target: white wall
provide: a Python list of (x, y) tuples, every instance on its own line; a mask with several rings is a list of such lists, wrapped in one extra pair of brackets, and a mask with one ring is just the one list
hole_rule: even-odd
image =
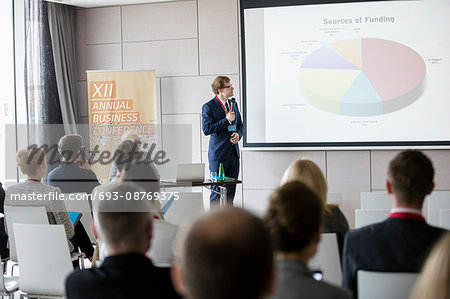
[[(172, 123), (185, 123), (192, 124), (194, 129), (192, 140), (193, 162), (200, 162), (208, 163), (207, 154), (208, 139), (201, 133), (201, 105), (214, 96), (209, 87), (216, 75), (228, 75), (236, 87), (235, 93), (240, 101), (240, 55), (239, 0), (192, 0), (160, 3), (77, 10), (77, 46), (78, 78), (80, 122), (88, 123), (88, 113), (86, 79), (85, 70), (117, 70), (156, 69), (157, 73), (163, 120)], [(354, 209), (359, 208), (359, 194), (363, 191), (377, 191), (385, 189), (385, 175), (388, 162), (399, 151), (243, 151), (241, 161), (241, 177), (244, 183), (238, 187), (235, 203), (251, 209), (258, 209), (266, 206), (268, 195), (277, 185), (285, 168), (295, 159), (302, 157), (310, 157), (319, 165), (327, 177), (330, 192), (341, 192), (343, 196), (343, 203), (341, 207), (353, 227), (354, 220)], [(450, 190), (450, 152), (446, 150), (430, 150), (425, 152), (433, 159), (436, 170), (436, 188), (440, 190)]]

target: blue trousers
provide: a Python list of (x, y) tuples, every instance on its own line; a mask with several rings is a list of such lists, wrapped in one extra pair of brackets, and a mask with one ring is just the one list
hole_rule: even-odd
[[(225, 176), (237, 179), (239, 175), (239, 159), (234, 150), (232, 154), (233, 158), (226, 161), (209, 161), (209, 168), (210, 172), (219, 172), (219, 167), (220, 163), (223, 163), (224, 170)], [(236, 190), (236, 184), (228, 184), (224, 186), (226, 186), (227, 192), (227, 196), (226, 203), (232, 206)], [(212, 191), (210, 197), (210, 205), (218, 205), (220, 202), (220, 195)], [(211, 190), (212, 189), (216, 191), (219, 192), (218, 186), (211, 186)]]

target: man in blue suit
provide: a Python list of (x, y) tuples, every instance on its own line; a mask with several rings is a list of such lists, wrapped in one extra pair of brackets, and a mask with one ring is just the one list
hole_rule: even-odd
[[(203, 105), (202, 110), (202, 128), (205, 135), (210, 135), (209, 148), (209, 166), (210, 172), (218, 172), (220, 163), (223, 163), (225, 175), (237, 179), (239, 172), (239, 161), (240, 155), (238, 143), (242, 137), (244, 132), (244, 127), (239, 110), (236, 103), (229, 100), (233, 95), (234, 89), (229, 77), (223, 76), (217, 76), (211, 85), (215, 97)], [(226, 184), (227, 192), (227, 203), (232, 204), (234, 199), (236, 184)], [(219, 195), (215, 192), (211, 192), (210, 200), (213, 205), (219, 203)], [(213, 189), (218, 191), (217, 188)]]

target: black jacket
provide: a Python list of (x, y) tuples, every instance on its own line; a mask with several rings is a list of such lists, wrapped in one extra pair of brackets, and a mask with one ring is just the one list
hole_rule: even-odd
[(69, 275), (66, 281), (66, 293), (68, 299), (118, 299), (139, 298), (176, 299), (180, 298), (173, 288), (171, 281), (169, 268), (156, 268), (147, 257), (139, 254), (127, 254), (107, 257), (103, 262), (99, 268), (80, 270), (76, 271)]
[(412, 219), (398, 218), (389, 218), (382, 222), (366, 226), (347, 233), (344, 244), (343, 257), (343, 286), (347, 287), (353, 291), (356, 298), (357, 295), (357, 270), (361, 270), (385, 272), (420, 272), (421, 268), (427, 257), (430, 250), (443, 234), (444, 230), (428, 225), (425, 221)]

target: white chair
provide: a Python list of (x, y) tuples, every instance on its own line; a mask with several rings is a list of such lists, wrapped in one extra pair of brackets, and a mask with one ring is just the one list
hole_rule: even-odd
[(338, 192), (328, 192), (327, 195), (327, 203), (330, 204), (336, 204), (341, 205), (342, 203), (342, 194)]
[(355, 228), (359, 228), (365, 226), (383, 221), (388, 217), (390, 213), (390, 209), (372, 209), (368, 210), (360, 209), (355, 209)]
[(450, 209), (450, 191), (433, 191), (428, 197), (428, 218), (427, 220), (429, 224), (435, 226), (439, 226), (439, 214), (441, 209)]
[(336, 233), (325, 233), (321, 235), (321, 240), (316, 254), (310, 261), (308, 265), (311, 270), (321, 270), (323, 275), (324, 280), (335, 285), (340, 286), (342, 279), (342, 273), (338, 247)]
[[(186, 193), (180, 192), (178, 200), (169, 201), (166, 205), (170, 203), (170, 205), (164, 215), (164, 218), (166, 221), (179, 226), (186, 225), (194, 221), (201, 215), (205, 212), (204, 207), (202, 193)], [(162, 211), (166, 210), (166, 206), (164, 206)]]
[(357, 274), (358, 288), (358, 298), (363, 299), (408, 299), (418, 277), (419, 273), (383, 272), (374, 272), (358, 270)]
[(153, 219), (153, 232), (150, 249), (146, 254), (153, 262), (157, 266), (164, 266), (172, 264), (174, 257), (174, 241), (178, 230), (178, 226), (172, 224), (162, 220)]
[(92, 230), (93, 217), (92, 216), (92, 212), (88, 199), (87, 201), (86, 193), (64, 193), (65, 204), (67, 211), (74, 212), (79, 212), (83, 214), (80, 220), (84, 227), (93, 245), (96, 241), (95, 235)]
[(385, 192), (361, 192), (360, 198), (361, 202), (361, 209), (392, 209), (393, 205), (389, 195)]
[(442, 229), (443, 228), (447, 230), (450, 230), (450, 209), (441, 209), (440, 212), (440, 216), (439, 225)]
[(15, 238), (15, 233), (13, 229), (13, 223), (34, 224), (49, 224), (47, 214), (45, 207), (41, 207), (9, 206), (5, 205), (4, 209), (5, 211), (5, 217), (8, 234), (10, 250), (10, 260), (17, 263), (17, 258)]
[[(15, 234), (13, 228), (13, 223), (30, 224), (49, 224), (46, 209), (45, 207), (14, 206), (5, 206), (6, 222), (8, 233), (9, 242), (10, 250), (10, 260), (15, 263), (18, 262), (16, 250)], [(81, 268), (84, 268), (84, 261), (85, 253), (78, 253), (74, 252), (71, 256), (72, 261), (76, 261), (78, 259), (80, 262)], [(67, 236), (64, 242), (68, 243), (67, 242)]]
[(19, 224), (15, 223), (14, 227), (18, 257), (20, 265), (20, 271), (19, 284), (20, 290), (27, 294), (21, 294), (20, 298), (26, 297), (43, 298), (57, 298), (65, 296), (65, 279), (73, 270), (70, 254), (63, 225), (47, 225)]
[(2, 297), (7, 296), (10, 298), (14, 298), (14, 294), (13, 293), (18, 290), (18, 277), (14, 276), (5, 276), (3, 275), (4, 271), (4, 263), (0, 261), (0, 296)]

